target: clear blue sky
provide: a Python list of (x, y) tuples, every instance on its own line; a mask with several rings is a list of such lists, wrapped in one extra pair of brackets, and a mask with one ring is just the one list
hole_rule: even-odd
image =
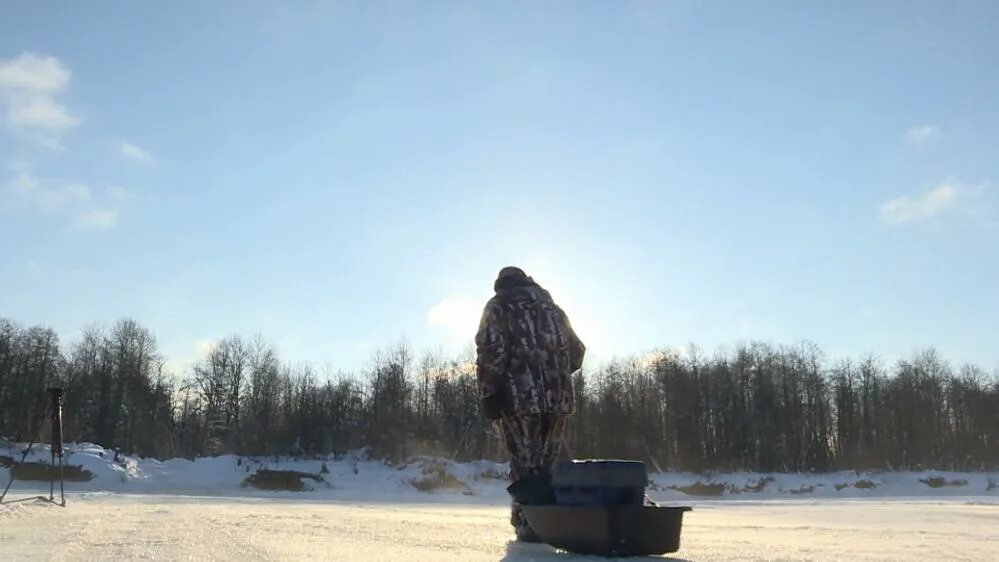
[(500, 266), (519, 264), (555, 293), (598, 360), (692, 341), (709, 350), (742, 340), (815, 341), (833, 358), (874, 352), (892, 359), (933, 344), (952, 362), (999, 366), (999, 4), (992, 2), (472, 2), (5, 2), (0, 10), (0, 316), (54, 327), (68, 343), (88, 324), (132, 316), (154, 331), (173, 368), (180, 369), (208, 342), (233, 333), (259, 333), (280, 346), (285, 358), (364, 368), (372, 351), (404, 339), (417, 348), (463, 349)]

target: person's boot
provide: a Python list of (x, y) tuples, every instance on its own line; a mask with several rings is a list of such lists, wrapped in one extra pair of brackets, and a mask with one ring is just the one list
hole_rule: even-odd
[(519, 479), (506, 488), (513, 499), (512, 506), (511, 523), (516, 530), (517, 541), (537, 543), (543, 542), (541, 538), (530, 525), (520, 505), (550, 505), (555, 503), (554, 491), (551, 484), (551, 474), (546, 471), (539, 471), (533, 474)]
[(514, 503), (512, 507), (511, 519), (511, 523), (515, 531), (517, 541), (528, 543), (540, 543), (544, 541), (541, 538), (530, 525), (524, 513), (518, 504)]
[(515, 503), (522, 505), (550, 505), (555, 503), (555, 497), (554, 490), (552, 486), (551, 474), (546, 471), (543, 471), (520, 478), (506, 488)]

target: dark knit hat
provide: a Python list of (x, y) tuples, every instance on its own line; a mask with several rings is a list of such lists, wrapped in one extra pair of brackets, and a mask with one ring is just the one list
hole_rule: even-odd
[(526, 274), (522, 269), (513, 266), (509, 266), (501, 269), (494, 284), (494, 290), (497, 291), (514, 287), (533, 285), (534, 283), (533, 279)]
[(527, 275), (521, 268), (513, 266), (508, 266), (501, 269), (496, 279), (502, 279), (506, 277), (527, 277)]

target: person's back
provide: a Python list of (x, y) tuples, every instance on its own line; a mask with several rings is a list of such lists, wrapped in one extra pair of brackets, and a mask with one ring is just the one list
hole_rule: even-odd
[(479, 376), (482, 383), (493, 390), (506, 391), (504, 408), (510, 415), (553, 413), (570, 414), (573, 410), (573, 396), (570, 375), (580, 367), (585, 349), (573, 331), (564, 313), (554, 302), (549, 293), (526, 276), (508, 275), (496, 280), (496, 294), (486, 307), (479, 345)]
[[(483, 410), (490, 419), (499, 420), (511, 458), (511, 493), (517, 501), (535, 501), (529, 497), (550, 478), (550, 469), (558, 455), (565, 417), (573, 411), (572, 374), (580, 368), (585, 350), (564, 313), (554, 302), (550, 294), (518, 268), (503, 268), (494, 284), (495, 295), (485, 307), (476, 340), (478, 354), (477, 363)], [(531, 537), (533, 533), (515, 505), (513, 520), (519, 538)]]

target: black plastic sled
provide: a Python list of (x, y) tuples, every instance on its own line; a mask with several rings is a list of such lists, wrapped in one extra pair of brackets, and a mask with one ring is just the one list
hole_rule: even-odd
[[(557, 548), (576, 553), (620, 556), (665, 554), (678, 551), (683, 514), (691, 507), (661, 507), (646, 499), (645, 490), (649, 478), (643, 462), (623, 460), (589, 459), (557, 463), (547, 480), (541, 477), (523, 479), (511, 486), (510, 492), (519, 503), (531, 527), (543, 541)], [(548, 489), (547, 495), (539, 492)]]
[(524, 505), (521, 507), (531, 526), (544, 541), (552, 546), (574, 553), (609, 556), (657, 555), (675, 552), (679, 549), (683, 513), (692, 509), (688, 507), (667, 507), (627, 505), (605, 506)]

